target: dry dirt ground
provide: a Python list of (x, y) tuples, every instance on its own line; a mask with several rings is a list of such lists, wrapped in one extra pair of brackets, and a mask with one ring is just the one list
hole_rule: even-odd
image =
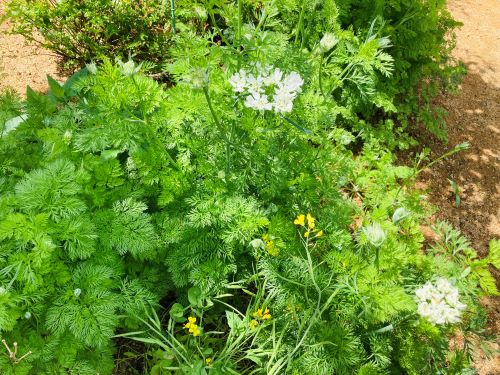
[[(465, 24), (457, 33), (457, 45), (454, 56), (467, 65), (469, 72), (462, 83), (458, 96), (447, 95), (438, 100), (448, 111), (449, 144), (444, 144), (414, 130), (414, 134), (423, 146), (431, 148), (433, 156), (437, 157), (456, 144), (467, 141), (472, 145), (468, 151), (457, 154), (434, 165), (431, 170), (425, 171), (419, 179), (419, 186), (429, 190), (428, 199), (439, 209), (431, 220), (446, 220), (462, 231), (482, 256), (487, 252), (489, 239), (500, 238), (500, 43), (500, 0), (449, 0), (449, 8), (455, 18)], [(42, 91), (47, 90), (46, 77), (47, 73), (59, 80), (65, 79), (58, 74), (57, 59), (48, 52), (35, 46), (26, 46), (22, 37), (2, 34), (8, 29), (9, 24), (2, 24), (0, 31), (0, 87), (11, 87), (23, 95), (28, 84), (34, 89)], [(490, 312), (490, 330), (497, 335), (500, 331), (500, 299), (491, 298), (484, 301)], [(500, 358), (487, 359), (479, 356), (476, 361), (480, 375), (500, 375)], [(455, 181), (460, 188), (461, 206), (456, 207), (448, 179)], [(0, 0), (0, 15), (5, 1)]]
[[(9, 30), (10, 26), (8, 22), (0, 24), (0, 88), (9, 87), (14, 89), (24, 97), (27, 84), (36, 91), (43, 91), (47, 90), (47, 75), (50, 75), (57, 80), (65, 80), (58, 73), (58, 66), (56, 56), (45, 50), (33, 45), (28, 46), (22, 36), (14, 35), (6, 35), (5, 32)], [(6, 0), (0, 0), (0, 16), (4, 14), (3, 6)]]
[[(471, 146), (469, 150), (459, 153), (436, 164), (419, 177), (418, 186), (429, 191), (428, 200), (439, 209), (431, 220), (446, 220), (463, 233), (470, 241), (475, 249), (483, 256), (487, 253), (489, 241), (493, 238), (500, 238), (500, 0), (448, 0), (448, 7), (455, 19), (463, 23), (463, 27), (457, 30), (457, 44), (453, 56), (467, 65), (468, 73), (461, 85), (458, 95), (446, 95), (438, 99), (438, 104), (442, 105), (448, 112), (447, 120), (449, 143), (445, 144), (437, 141), (418, 129), (413, 129), (412, 133), (420, 143), (419, 148), (426, 147), (431, 148), (431, 157), (438, 157), (457, 144), (468, 141)], [(499, 337), (500, 329), (500, 298), (486, 298), (484, 303), (489, 309), (489, 331)], [(476, 362), (480, 375), (500, 375), (500, 356), (488, 360), (479, 354)], [(455, 197), (448, 179), (453, 180), (459, 186), (461, 202), (459, 207), (455, 207)], [(497, 279), (497, 286), (500, 287), (500, 272), (492, 269)]]

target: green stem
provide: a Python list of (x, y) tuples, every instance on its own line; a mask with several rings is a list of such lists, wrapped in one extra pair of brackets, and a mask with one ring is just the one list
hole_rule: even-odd
[(231, 45), (224, 35), (222, 31), (219, 27), (215, 19), (215, 16), (211, 7), (208, 11), (209, 15), (210, 18), (213, 25), (216, 29), (218, 34), (221, 38), (221, 39), (225, 44), (227, 47), (231, 47)]
[(172, 30), (174, 35), (176, 35), (176, 24), (175, 7), (175, 0), (171, 0), (171, 16)]
[(424, 170), (431, 167), (432, 166), (441, 160), (450, 156), (460, 151), (468, 149), (470, 146), (467, 142), (465, 143), (459, 144), (449, 151), (445, 153), (425, 166), (416, 171), (415, 176), (419, 174)]
[(203, 90), (210, 112), (215, 123), (219, 131), (225, 142), (226, 152), (226, 176), (230, 170), (231, 158), (230, 141), (227, 136), (227, 134), (218, 117), (213, 107), (208, 88), (209, 87), (204, 85)]
[(179, 171), (181, 171), (181, 169), (176, 162), (169, 153), (170, 152), (166, 151), (167, 158), (172, 165), (173, 166)]
[(241, 43), (241, 38), (242, 20), (242, 9), (241, 0), (238, 0), (237, 4), (238, 8), (238, 15), (237, 34), (237, 39), (238, 47)]
[(220, 122), (217, 116), (213, 107), (207, 86), (204, 86), (203, 89), (204, 94), (210, 111), (214, 121), (216, 125), (220, 132), (225, 134), (225, 131), (224, 133), (222, 125)]
[[(438, 162), (443, 159), (453, 155), (456, 153), (470, 148), (470, 144), (467, 142), (456, 145), (455, 147), (421, 168), (417, 169), (419, 167), (421, 160), (418, 161), (417, 165), (416, 165), (412, 174), (407, 180), (408, 181), (414, 180), (420, 173), (426, 169), (431, 167)], [(396, 194), (394, 200), (396, 200), (402, 190), (403, 186), (401, 184)]]
[(303, 24), (303, 23), (305, 15), (305, 7), (307, 3), (307, 1), (303, 1), (303, 6), (302, 4), (301, 12), (299, 18), (299, 22), (297, 28), (295, 39), (295, 43), (297, 46), (299, 39), (299, 35), (301, 35), (301, 33), (303, 38)]
[(320, 91), (325, 100), (327, 99), (327, 97), (324, 91), (322, 79), (323, 64), (324, 58), (322, 54), (321, 53), (320, 59), (320, 63), (318, 77)]

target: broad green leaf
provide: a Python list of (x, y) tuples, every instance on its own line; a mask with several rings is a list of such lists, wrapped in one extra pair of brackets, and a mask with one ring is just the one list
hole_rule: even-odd
[(188, 299), (191, 305), (195, 306), (196, 307), (203, 307), (203, 302), (202, 293), (200, 288), (196, 286), (192, 287), (188, 290)]
[(183, 322), (186, 320), (184, 316), (184, 309), (182, 305), (178, 303), (175, 303), (171, 308), (169, 312), (171, 319), (177, 322)]
[(63, 86), (62, 86), (54, 79), (49, 75), (47, 75), (48, 82), (50, 90), (50, 91), (55, 97), (59, 99), (63, 99), (65, 94), (65, 90)]
[(243, 322), (239, 316), (234, 312), (226, 310), (226, 316), (229, 328), (230, 326), (231, 330), (233, 330), (237, 329), (242, 326)]

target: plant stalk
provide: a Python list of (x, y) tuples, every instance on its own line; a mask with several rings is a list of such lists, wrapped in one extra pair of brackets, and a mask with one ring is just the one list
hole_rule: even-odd
[(176, 23), (175, 6), (175, 0), (171, 0), (171, 19), (173, 35), (175, 36), (176, 34)]

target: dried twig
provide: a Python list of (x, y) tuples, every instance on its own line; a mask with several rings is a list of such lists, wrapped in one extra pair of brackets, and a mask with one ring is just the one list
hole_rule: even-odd
[(9, 355), (9, 357), (12, 363), (17, 364), (27, 357), (33, 353), (30, 351), (25, 354), (21, 357), (17, 359), (17, 354), (18, 346), (17, 341), (13, 343), (14, 350), (12, 351), (8, 345), (5, 339), (3, 339), (2, 342), (5, 347), (6, 348)]

